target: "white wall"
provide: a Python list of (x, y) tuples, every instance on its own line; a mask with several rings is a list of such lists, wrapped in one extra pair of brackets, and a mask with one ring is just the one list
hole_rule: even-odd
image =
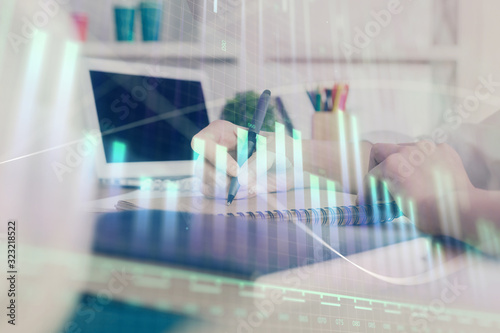
[[(497, 20), (500, 4), (497, 0), (422, 0), (418, 1), (400, 0), (398, 10), (369, 42), (349, 59), (340, 47), (355, 46), (357, 28), (364, 29), (374, 22), (373, 12), (387, 11), (395, 0), (246, 0), (218, 0), (218, 12), (213, 12), (214, 0), (165, 0), (165, 9), (180, 9), (165, 11), (164, 38), (171, 41), (179, 23), (179, 10), (191, 14), (185, 16), (185, 23), (194, 26), (202, 43), (218, 48), (224, 43), (229, 53), (236, 55), (239, 65), (207, 62), (201, 66), (210, 75), (215, 99), (228, 98), (238, 91), (281, 87), (288, 85), (312, 86), (316, 83), (336, 81), (351, 81), (353, 90), (348, 103), (350, 111), (366, 121), (362, 131), (395, 129), (411, 135), (427, 134), (442, 123), (444, 112), (462, 101), (478, 83), (478, 77), (492, 75), (500, 78), (500, 70), (495, 61), (500, 47), (497, 36)], [(91, 13), (91, 39), (113, 40), (112, 0), (101, 2), (81, 2)], [(478, 121), (500, 107), (500, 99), (493, 97), (482, 103), (481, 108), (464, 121)], [(458, 15), (454, 16), (454, 4), (458, 4)], [(185, 9), (195, 8), (195, 13)]]
[[(439, 123), (441, 114), (446, 104), (443, 100), (451, 98), (448, 93), (434, 88), (435, 82), (446, 86), (448, 82), (447, 63), (440, 71), (428, 60), (441, 59), (439, 52), (431, 52), (434, 48), (434, 1), (426, 0), (416, 2), (401, 1), (397, 13), (388, 18), (386, 26), (363, 48), (353, 55), (356, 61), (347, 57), (339, 46), (349, 44), (355, 46), (356, 28), (363, 29), (374, 20), (371, 12), (387, 11), (390, 1), (382, 0), (345, 1), (341, 0), (289, 1), (277, 0), (261, 1), (244, 1), (231, 8), (233, 15), (226, 14), (222, 24), (209, 23), (209, 34), (214, 41), (220, 41), (215, 35), (224, 36), (227, 32), (240, 49), (240, 69), (235, 77), (229, 78), (232, 88), (235, 83), (237, 90), (276, 88), (299, 85), (314, 87), (317, 82), (348, 81), (352, 83), (352, 92), (348, 103), (349, 111), (361, 117), (362, 132), (377, 130), (396, 130), (413, 136), (426, 134)], [(374, 64), (375, 59), (382, 61)]]
[[(116, 40), (115, 33), (114, 8), (115, 4), (126, 4), (135, 6), (139, 6), (140, 0), (104, 0), (94, 1), (70, 0), (68, 7), (70, 11), (79, 11), (87, 13), (89, 18), (88, 41), (112, 41)], [(161, 34), (163, 41), (197, 41), (199, 36), (199, 27), (197, 22), (194, 18), (185, 0), (167, 0), (163, 2), (163, 22)], [(136, 10), (135, 15), (134, 34), (137, 41), (142, 40), (140, 10)]]
[[(478, 78), (491, 76), (495, 82), (500, 82), (500, 64), (498, 60), (500, 53), (500, 39), (498, 33), (500, 30), (500, 23), (498, 15), (500, 12), (500, 2), (495, 0), (487, 0), (473, 1), (461, 0), (460, 26), (460, 42), (462, 46), (462, 51), (460, 54), (460, 73), (457, 84), (460, 89), (459, 94), (460, 98), (459, 102), (464, 98), (472, 94), (479, 82)], [(500, 87), (498, 87), (492, 96), (482, 102), (478, 110), (472, 113), (465, 121), (474, 123), (482, 120), (500, 109)]]

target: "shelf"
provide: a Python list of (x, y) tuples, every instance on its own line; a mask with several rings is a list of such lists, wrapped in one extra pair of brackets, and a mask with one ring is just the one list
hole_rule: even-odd
[(214, 47), (213, 45), (198, 43), (176, 42), (87, 42), (84, 46), (84, 53), (86, 57), (116, 59), (127, 59), (134, 60), (141, 59), (146, 60), (169, 59), (179, 59), (218, 62), (237, 62), (236, 49), (227, 47), (226, 51), (222, 50), (222, 47)]
[(380, 63), (420, 63), (443, 62), (457, 62), (460, 57), (460, 53), (461, 49), (458, 47), (435, 47), (423, 50), (408, 50), (406, 51), (400, 50), (396, 52), (376, 52), (372, 51), (372, 55), (365, 52), (365, 54), (354, 55), (350, 58), (347, 58), (340, 54), (336, 54), (331, 56), (316, 56), (308, 57), (302, 54), (298, 54), (295, 58), (289, 57), (267, 57), (267, 62), (272, 62), (289, 63), (293, 62), (298, 63)]

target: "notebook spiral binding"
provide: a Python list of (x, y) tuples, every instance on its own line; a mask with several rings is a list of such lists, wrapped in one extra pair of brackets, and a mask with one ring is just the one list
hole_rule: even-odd
[[(320, 223), (324, 225), (363, 225), (368, 224), (389, 222), (404, 215), (394, 201), (389, 203), (381, 203), (373, 205), (345, 206), (303, 209), (279, 210), (270, 211), (242, 212), (238, 212), (235, 214), (230, 213), (226, 216), (242, 217), (247, 219), (262, 220), (290, 221), (295, 220), (305, 223)], [(218, 214), (224, 216), (226, 214)]]

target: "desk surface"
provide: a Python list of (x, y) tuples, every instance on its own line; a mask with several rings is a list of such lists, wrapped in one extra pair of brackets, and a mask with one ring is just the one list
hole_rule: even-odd
[[(350, 259), (381, 274), (392, 276), (405, 276), (430, 271), (436, 273), (436, 279), (429, 283), (411, 286), (389, 284), (367, 275), (345, 261), (338, 259), (304, 268), (300, 268), (264, 276), (253, 282), (217, 276), (171, 267), (154, 265), (98, 256), (93, 256), (86, 290), (91, 293), (97, 293), (106, 287), (113, 271), (125, 271), (133, 276), (133, 281), (124, 291), (112, 296), (128, 304), (138, 304), (155, 309), (166, 310), (202, 318), (214, 325), (213, 331), (237, 331), (241, 324), (248, 325), (258, 332), (289, 332), (291, 327), (305, 331), (315, 330), (320, 331), (344, 330), (350, 332), (367, 331), (369, 327), (375, 331), (423, 331), (428, 327), (430, 331), (455, 332), (488, 332), (500, 329), (498, 288), (490, 288), (500, 277), (498, 263), (488, 261), (481, 257), (465, 256), (455, 253), (448, 256), (457, 259), (453, 265), (442, 265), (436, 260), (443, 255), (423, 256), (419, 251), (426, 251), (427, 245), (420, 239), (350, 256)], [(410, 257), (415, 258), (414, 262), (403, 264)], [(259, 312), (267, 316), (259, 320)]]
[(117, 185), (107, 185), (100, 182), (98, 182), (96, 186), (96, 189), (93, 200), (103, 199), (116, 196), (121, 195), (135, 191), (138, 188), (130, 187), (124, 187)]
[[(112, 298), (131, 304), (138, 304), (163, 311), (171, 311), (205, 319), (214, 326), (203, 330), (217, 332), (224, 331), (287, 332), (293, 330), (316, 331), (395, 331), (478, 332), (500, 331), (500, 320), (496, 314), (500, 312), (500, 288), (494, 288), (500, 279), (500, 265), (498, 261), (488, 259), (479, 255), (465, 252), (461, 249), (436, 247), (426, 239), (421, 238), (414, 240), (348, 256), (349, 262), (343, 259), (337, 259), (263, 276), (254, 281), (234, 279), (168, 266), (93, 255), (89, 259), (91, 263), (85, 290), (91, 293), (97, 293), (105, 288), (114, 271), (127, 271), (134, 277), (129, 286)], [(426, 276), (426, 283), (411, 283), (407, 285), (387, 282), (382, 278), (368, 274), (356, 267), (353, 263), (383, 277)], [(128, 189), (102, 187), (99, 191), (100, 195), (118, 195), (132, 191)]]

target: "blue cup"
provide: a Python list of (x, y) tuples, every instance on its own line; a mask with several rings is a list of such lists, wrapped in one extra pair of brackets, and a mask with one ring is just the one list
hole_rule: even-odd
[(141, 11), (142, 29), (142, 33), (143, 41), (158, 41), (159, 39), (160, 32), (162, 20), (162, 13), (163, 9), (162, 7), (162, 3), (158, 1), (142, 1), (140, 7)]
[(135, 9), (127, 7), (116, 6), (114, 10), (115, 14), (116, 35), (117, 41), (134, 41), (134, 29)]

